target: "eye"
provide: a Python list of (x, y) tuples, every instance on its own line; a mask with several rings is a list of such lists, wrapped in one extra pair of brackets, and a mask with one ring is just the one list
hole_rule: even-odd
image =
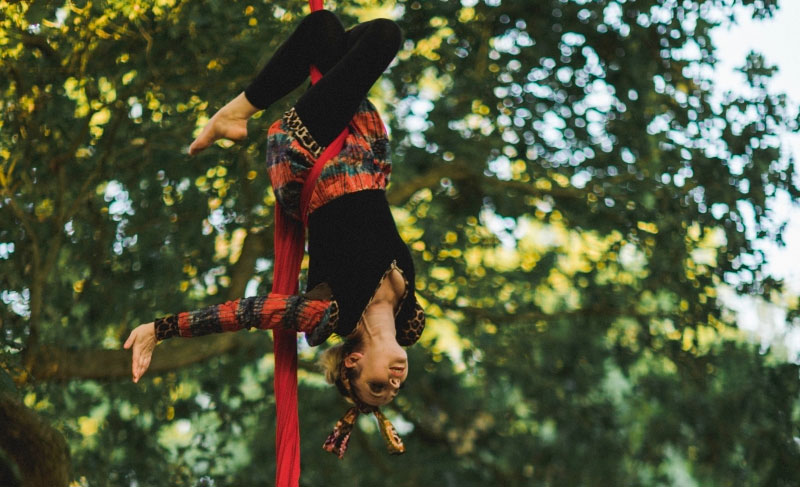
[(371, 391), (375, 393), (379, 393), (383, 391), (385, 388), (385, 384), (381, 383), (377, 383), (371, 382), (368, 385)]

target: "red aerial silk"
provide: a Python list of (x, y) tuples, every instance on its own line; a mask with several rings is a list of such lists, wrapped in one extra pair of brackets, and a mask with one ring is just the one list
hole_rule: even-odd
[[(295, 331), (274, 329), (274, 384), (276, 403), (276, 487), (299, 487), (300, 467), (299, 424), (297, 405), (297, 337)], [(298, 277), (304, 252), (307, 207), (317, 179), (325, 163), (340, 152), (348, 133), (346, 129), (329, 145), (317, 160), (304, 185), (301, 198), (301, 214), (304, 220), (300, 222), (286, 215), (276, 202), (274, 243), (275, 257), (272, 293), (293, 294), (298, 293)], [(315, 83), (323, 76), (316, 67), (310, 66), (312, 83)], [(308, 0), (312, 11), (322, 9), (323, 0)]]
[(321, 10), (323, 7), (323, 0), (309, 0), (309, 5), (312, 12), (317, 10)]

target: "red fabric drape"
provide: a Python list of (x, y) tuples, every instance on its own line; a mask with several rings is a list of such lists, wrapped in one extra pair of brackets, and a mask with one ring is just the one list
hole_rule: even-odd
[[(299, 423), (297, 405), (297, 337), (295, 331), (273, 330), (275, 367), (274, 374), (274, 384), (276, 403), (276, 487), (298, 487), (300, 472), (300, 450)], [(348, 133), (347, 128), (326, 149), (316, 162), (304, 185), (301, 198), (301, 211), (304, 221), (300, 222), (286, 215), (276, 202), (274, 244), (275, 254), (272, 292), (290, 295), (298, 292), (298, 277), (304, 253), (305, 239), (305, 222), (308, 204), (317, 179), (326, 161), (330, 159), (340, 152)], [(314, 67), (310, 67), (312, 83), (316, 83), (323, 75)], [(323, 0), (308, 0), (312, 11), (322, 9)]]
[[(299, 425), (297, 410), (297, 364), (296, 335), (295, 331), (273, 329), (275, 371), (274, 369), (274, 384), (276, 403), (276, 487), (297, 487), (299, 482), (300, 468)], [(303, 255), (304, 229), (300, 223), (285, 215), (280, 207), (276, 205), (275, 214), (275, 256), (272, 292), (290, 294), (296, 293), (298, 289), (297, 276)], [(300, 251), (296, 252), (294, 247), (299, 247)]]
[(309, 5), (312, 12), (323, 8), (323, 0), (309, 0)]

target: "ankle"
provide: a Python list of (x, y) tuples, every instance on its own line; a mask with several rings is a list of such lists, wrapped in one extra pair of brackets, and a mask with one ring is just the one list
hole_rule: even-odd
[(243, 92), (227, 104), (220, 110), (220, 114), (224, 114), (228, 118), (247, 120), (260, 110), (260, 109), (251, 104)]

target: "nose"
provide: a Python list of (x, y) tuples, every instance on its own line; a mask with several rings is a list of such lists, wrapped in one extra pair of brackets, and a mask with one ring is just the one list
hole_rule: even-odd
[(390, 385), (395, 388), (399, 388), (401, 384), (401, 383), (400, 379), (396, 378), (390, 378), (389, 381)]

